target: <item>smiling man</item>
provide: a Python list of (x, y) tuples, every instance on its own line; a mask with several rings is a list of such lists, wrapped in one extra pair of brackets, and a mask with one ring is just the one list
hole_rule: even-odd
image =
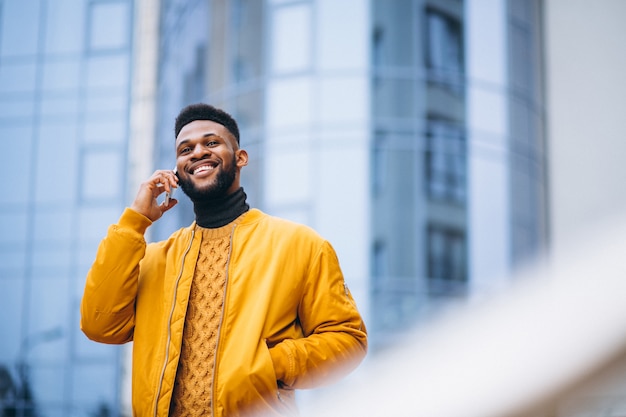
[[(241, 169), (247, 165), (248, 155), (240, 146), (239, 130), (234, 119), (226, 112), (206, 104), (195, 104), (182, 109), (175, 122), (176, 171), (158, 170), (141, 185), (133, 203), (109, 229), (98, 249), (95, 261), (88, 274), (81, 306), (81, 328), (88, 337), (98, 342), (119, 344), (133, 341), (133, 413), (137, 416), (297, 416), (294, 389), (314, 387), (331, 382), (353, 370), (367, 353), (367, 338), (365, 326), (345, 283), (336, 255), (331, 245), (310, 228), (268, 215), (248, 205), (240, 180)], [(156, 197), (179, 186), (193, 202), (196, 221), (188, 227), (176, 231), (165, 241), (147, 244), (144, 235), (149, 226), (177, 204), (175, 198), (159, 204)]]

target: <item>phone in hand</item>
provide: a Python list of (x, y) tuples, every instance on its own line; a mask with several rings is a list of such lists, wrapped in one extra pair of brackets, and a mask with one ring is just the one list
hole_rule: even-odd
[[(173, 194), (175, 189), (170, 186), (170, 191), (166, 193), (164, 202), (166, 206), (169, 205), (170, 199), (171, 198)], [(178, 176), (177, 172), (177, 168), (175, 167), (173, 170), (174, 174), (177, 176)]]

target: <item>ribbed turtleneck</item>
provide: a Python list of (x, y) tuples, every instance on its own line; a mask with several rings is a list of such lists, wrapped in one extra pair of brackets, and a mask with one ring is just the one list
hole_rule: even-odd
[(234, 220), (249, 210), (249, 206), (246, 201), (247, 197), (242, 187), (231, 194), (226, 196), (208, 201), (194, 202), (194, 210), (196, 217), (196, 223), (200, 226), (206, 228), (218, 228), (226, 225)]

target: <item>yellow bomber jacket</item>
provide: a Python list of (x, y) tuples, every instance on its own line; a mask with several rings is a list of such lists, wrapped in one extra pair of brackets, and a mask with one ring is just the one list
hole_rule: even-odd
[[(222, 317), (219, 332), (212, 393), (213, 416), (283, 416), (296, 414), (293, 389), (315, 387), (332, 381), (350, 372), (361, 362), (367, 351), (366, 329), (345, 282), (335, 253), (331, 245), (310, 228), (270, 216), (252, 208), (233, 226)], [(81, 306), (81, 329), (91, 339), (102, 343), (119, 344), (133, 341), (132, 401), (134, 416), (167, 416), (177, 368), (190, 289), (201, 241), (199, 233), (195, 234), (195, 224), (174, 232), (166, 241), (147, 244), (143, 235), (152, 221), (127, 207), (117, 224), (112, 225), (98, 248), (96, 258), (88, 274)]]

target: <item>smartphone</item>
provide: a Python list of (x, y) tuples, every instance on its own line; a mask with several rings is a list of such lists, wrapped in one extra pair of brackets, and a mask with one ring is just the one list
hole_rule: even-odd
[[(170, 199), (173, 194), (175, 189), (170, 186), (170, 191), (166, 193), (164, 202), (166, 206), (169, 205)], [(175, 167), (173, 170), (174, 174), (177, 176), (178, 176), (177, 172), (177, 168)]]

